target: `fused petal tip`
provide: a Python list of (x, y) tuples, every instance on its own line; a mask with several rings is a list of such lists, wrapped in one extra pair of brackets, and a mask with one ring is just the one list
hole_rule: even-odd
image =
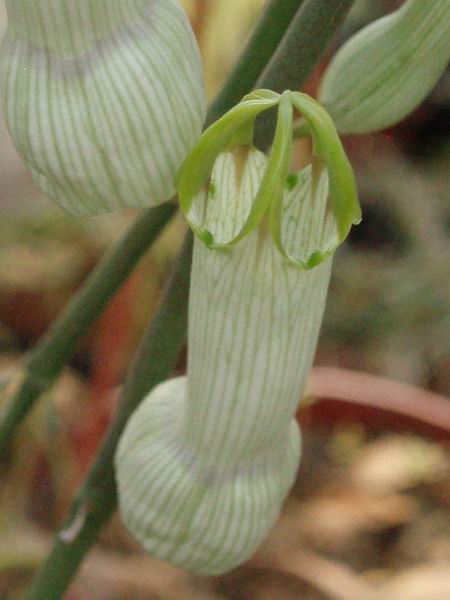
[[(252, 232), (266, 216), (275, 242), (283, 257), (303, 270), (313, 268), (332, 255), (336, 249), (346, 238), (353, 224), (359, 223), (362, 217), (353, 172), (332, 120), (326, 111), (317, 101), (303, 93), (286, 91), (281, 96), (269, 90), (257, 90), (244, 97), (242, 101), (204, 132), (182, 165), (178, 179), (178, 186), (180, 206), (195, 234), (211, 249), (226, 249), (237, 243)], [(312, 249), (309, 256), (301, 258), (287, 252), (281, 234), (281, 225), (285, 184), (288, 177), (293, 137), (293, 109), (300, 111), (306, 121), (313, 143), (313, 179), (317, 181), (321, 170), (326, 171), (329, 182), (330, 208), (337, 227), (328, 229), (329, 237), (322, 240), (319, 246)], [(277, 124), (273, 141), (261, 180), (238, 228), (218, 235), (214, 228), (207, 225), (204, 218), (203, 195), (215, 164), (223, 153), (238, 148), (245, 152), (253, 147), (253, 128), (256, 117), (262, 112), (276, 106), (278, 110)], [(214, 199), (206, 197), (207, 204)]]

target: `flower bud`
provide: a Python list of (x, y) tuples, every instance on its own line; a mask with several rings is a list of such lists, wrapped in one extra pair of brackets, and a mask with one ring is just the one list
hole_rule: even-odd
[(339, 132), (359, 134), (372, 132), (392, 126), (404, 118), (418, 106), (433, 88), (444, 71), (450, 58), (450, 0), (407, 0), (398, 10), (372, 23), (352, 37), (336, 54), (324, 75), (320, 91), (319, 98), (332, 117)]
[[(116, 459), (119, 506), (125, 525), (149, 552), (180, 567), (205, 575), (224, 573), (249, 558), (269, 532), (296, 477), (300, 454), (300, 434), (294, 417), (315, 352), (331, 269), (331, 256), (360, 214), (352, 172), (332, 123), (320, 105), (303, 94), (285, 93), (281, 96), (263, 89), (250, 95), (204, 133), (183, 164), (179, 178), (179, 201), (195, 233), (189, 312), (188, 376), (169, 380), (154, 389), (131, 417), (119, 443)], [(293, 106), (299, 109), (309, 124), (314, 144), (312, 164), (297, 173), (288, 173), (292, 140)], [(269, 158), (251, 144), (253, 121), (259, 113), (278, 104), (278, 124)]]
[[(219, 574), (235, 567), (253, 554), (277, 519), (282, 505), (296, 477), (300, 455), (300, 433), (294, 417), (314, 355), (325, 303), (331, 265), (330, 259), (313, 269), (303, 270), (285, 260), (263, 222), (248, 235), (226, 251), (209, 250), (199, 238), (195, 240), (190, 295), (188, 376), (167, 381), (153, 390), (132, 416), (121, 439), (116, 458), (119, 504), (123, 520), (131, 532), (149, 552), (180, 567), (205, 575)], [(212, 176), (214, 194), (207, 206), (206, 223), (225, 235), (234, 229), (242, 211), (249, 207), (267, 168), (267, 157), (253, 148), (240, 166), (231, 152), (222, 153), (216, 161)], [(286, 221), (286, 243), (289, 251), (302, 250), (305, 256), (322, 241), (328, 190), (327, 176), (323, 174), (314, 190), (311, 181), (311, 170), (309, 166), (285, 187)]]
[(199, 52), (187, 18), (177, 0), (7, 0), (8, 28), (2, 51), (0, 67), (3, 81), (3, 102), (8, 128), (19, 153), (42, 189), (57, 203), (72, 214), (89, 215), (127, 207), (142, 207), (154, 205), (169, 200), (175, 191), (174, 177), (187, 153), (200, 133), (205, 113), (205, 103)]
[[(241, 240), (260, 224), (262, 219), (266, 219), (275, 243), (285, 259), (303, 269), (312, 268), (332, 255), (348, 234), (352, 225), (360, 222), (361, 214), (353, 172), (332, 121), (327, 113), (320, 104), (305, 94), (287, 91), (280, 95), (268, 90), (258, 90), (248, 95), (235, 107), (205, 131), (182, 165), (179, 177), (179, 196), (180, 206), (194, 232), (210, 249), (229, 248)], [(217, 157), (226, 150), (244, 144), (252, 146), (254, 121), (259, 114), (272, 107), (278, 107), (278, 120), (270, 155), (259, 185), (245, 210), (239, 210), (239, 220), (235, 229), (217, 232), (204, 222), (205, 200), (203, 191)], [(328, 228), (328, 235), (320, 240), (320, 244), (307, 255), (296, 254), (288, 251), (283, 238), (282, 223), (285, 210), (285, 185), (288, 177), (293, 135), (292, 117), (294, 107), (303, 115), (311, 135), (313, 144), (311, 171), (312, 186), (316, 186), (322, 172), (326, 172), (329, 183), (329, 220), (335, 225)]]

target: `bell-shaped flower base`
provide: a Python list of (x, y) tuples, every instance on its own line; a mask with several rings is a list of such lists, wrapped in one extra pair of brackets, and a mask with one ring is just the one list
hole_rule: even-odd
[(183, 417), (187, 400), (187, 378), (183, 377), (167, 381), (154, 389), (134, 414), (122, 439), (117, 456), (119, 494), (121, 515), (127, 527), (150, 554), (182, 568), (204, 575), (215, 575), (230, 570), (250, 557), (277, 519), (282, 504), (295, 478), (299, 460), (299, 430), (293, 421), (286, 438), (275, 448), (270, 447), (256, 458), (250, 456), (235, 463), (215, 464), (209, 460), (208, 454), (193, 450), (186, 435)]

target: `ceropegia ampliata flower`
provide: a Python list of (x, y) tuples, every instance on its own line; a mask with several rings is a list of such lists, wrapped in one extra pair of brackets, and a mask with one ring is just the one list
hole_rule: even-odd
[(8, 28), (1, 54), (3, 102), (8, 128), (20, 154), (33, 173), (37, 182), (54, 201), (73, 214), (93, 214), (121, 208), (150, 206), (169, 200), (175, 191), (174, 177), (187, 153), (200, 133), (205, 115), (205, 106), (201, 64), (198, 49), (186, 15), (177, 0), (7, 0)]
[(352, 37), (335, 55), (323, 78), (320, 93), (320, 102), (325, 106), (332, 117), (339, 132), (344, 133), (366, 133), (388, 127), (398, 122), (414, 110), (432, 89), (447, 66), (450, 56), (450, 0), (407, 0), (399, 9), (369, 25)]
[[(352, 172), (331, 121), (319, 104), (303, 94), (260, 91), (252, 94), (205, 132), (183, 165), (179, 181), (180, 202), (199, 237), (195, 240), (189, 312), (188, 376), (169, 380), (155, 388), (132, 416), (121, 439), (116, 457), (119, 504), (125, 524), (148, 551), (160, 558), (197, 573), (216, 574), (227, 571), (251, 556), (271, 527), (295, 478), (300, 456), (300, 435), (294, 416), (313, 358), (324, 308), (334, 248), (347, 234), (352, 222), (359, 221), (359, 209)], [(298, 173), (287, 175), (291, 151), (293, 106), (297, 107), (310, 123), (314, 142), (314, 163)], [(253, 121), (258, 113), (279, 103), (277, 131), (269, 158), (251, 145)]]

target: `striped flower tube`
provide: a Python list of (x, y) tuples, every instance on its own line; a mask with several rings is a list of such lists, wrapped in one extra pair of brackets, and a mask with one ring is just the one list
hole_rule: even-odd
[(404, 118), (418, 106), (431, 91), (446, 68), (450, 57), (450, 0), (406, 0), (398, 10), (372, 23), (353, 36), (336, 54), (324, 75), (320, 92), (320, 101), (327, 109), (334, 120), (339, 133), (363, 134), (390, 127)]
[[(282, 115), (270, 158), (249, 144), (218, 149), (206, 189), (200, 190), (195, 199), (197, 216), (202, 218), (205, 230), (214, 231), (216, 245), (237, 236), (273, 170), (273, 158), (277, 158), (277, 188), (281, 197), (280, 228), (283, 244), (281, 252), (268, 217), (259, 219), (245, 236), (225, 249), (209, 249), (200, 236), (195, 239), (189, 310), (188, 374), (159, 385), (144, 400), (132, 416), (121, 439), (116, 456), (116, 469), (121, 515), (128, 529), (151, 554), (198, 574), (211, 575), (226, 572), (249, 558), (269, 532), (295, 479), (300, 457), (300, 433), (294, 417), (315, 352), (330, 277), (331, 257), (325, 256), (311, 268), (301, 268), (289, 255), (305, 261), (326, 244), (337, 228), (336, 214), (327, 206), (334, 168), (317, 169), (317, 163), (287, 177), (280, 160), (280, 140), (286, 141)], [(193, 153), (204, 145), (211, 151), (229, 115), (216, 128), (205, 132)], [(189, 158), (181, 170), (180, 195), (186, 192), (184, 184), (199, 176)], [(280, 107), (280, 114), (289, 106), (289, 95), (271, 97)], [(203, 162), (196, 164), (204, 176)], [(254, 95), (248, 102), (259, 102)], [(352, 192), (352, 181), (346, 191)]]
[(177, 0), (7, 0), (8, 26), (1, 54), (2, 97), (8, 128), (19, 153), (41, 187), (51, 199), (74, 215), (88, 215), (129, 207), (146, 207), (169, 200), (175, 191), (174, 177), (187, 153), (200, 134), (205, 114), (205, 104), (201, 64), (198, 49), (186, 15)]

